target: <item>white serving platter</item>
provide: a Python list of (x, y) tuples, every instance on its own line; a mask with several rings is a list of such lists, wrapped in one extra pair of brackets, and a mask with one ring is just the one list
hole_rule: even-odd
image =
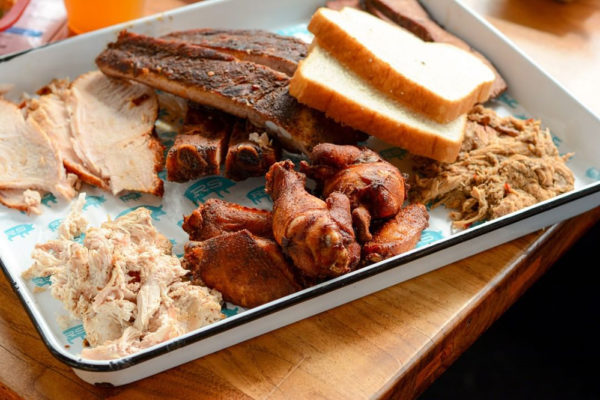
[[(432, 16), (447, 29), (461, 37), (492, 60), (508, 83), (509, 92), (488, 105), (501, 113), (540, 119), (551, 131), (561, 153), (574, 152), (575, 156), (568, 163), (577, 178), (574, 191), (498, 219), (489, 221), (460, 232), (451, 232), (447, 209), (432, 210), (430, 224), (417, 248), (407, 253), (378, 263), (250, 310), (243, 310), (229, 305), (228, 318), (188, 334), (127, 357), (110, 361), (89, 361), (78, 356), (84, 334), (81, 325), (59, 326), (57, 317), (65, 313), (60, 303), (38, 289), (48, 285), (48, 280), (23, 281), (20, 274), (31, 265), (30, 253), (36, 243), (44, 242), (54, 237), (58, 221), (68, 213), (69, 204), (51, 196), (43, 200), (43, 215), (33, 217), (0, 207), (0, 252), (1, 266), (50, 351), (84, 380), (91, 383), (125, 384), (162, 371), (321, 312), (443, 266), (586, 211), (600, 205), (600, 119), (586, 108), (489, 24), (459, 2), (453, 1), (422, 0)], [(31, 93), (54, 78), (74, 77), (95, 68), (94, 57), (125, 28), (140, 33), (156, 36), (176, 30), (206, 27), (221, 28), (260, 28), (311, 40), (305, 29), (310, 16), (324, 0), (257, 1), (237, 0), (209, 0), (166, 13), (76, 37), (41, 48), (0, 58), (0, 82), (15, 85), (8, 97), (15, 100), (24, 92)], [(271, 203), (261, 190), (262, 177), (235, 184), (221, 177), (208, 177), (188, 184), (165, 183), (165, 196), (162, 200), (148, 195), (130, 194), (117, 197), (90, 187), (84, 189), (88, 195), (85, 214), (93, 226), (141, 205), (151, 208), (156, 227), (175, 242), (175, 253), (181, 253), (187, 235), (180, 229), (181, 218), (208, 197), (221, 197), (251, 206), (269, 208)], [(372, 142), (375, 148), (382, 151), (391, 162), (400, 162), (402, 151), (380, 142)], [(175, 133), (162, 129), (161, 137), (167, 145)]]

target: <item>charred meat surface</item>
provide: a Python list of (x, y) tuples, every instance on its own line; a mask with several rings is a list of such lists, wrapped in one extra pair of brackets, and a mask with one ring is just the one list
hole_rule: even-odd
[(490, 93), (490, 98), (496, 97), (507, 89), (507, 85), (501, 75), (486, 57), (469, 46), (466, 42), (446, 31), (435, 22), (431, 18), (425, 9), (419, 4), (418, 0), (363, 0), (366, 10), (383, 19), (390, 20), (419, 37), (425, 41), (441, 42), (450, 44), (472, 53), (488, 66), (494, 73), (496, 77)]
[(541, 128), (540, 122), (535, 120), (520, 120), (513, 117), (500, 117), (492, 110), (477, 105), (469, 114), (465, 139), (456, 161), (452, 163), (439, 163), (417, 159), (415, 181), (411, 186), (414, 199), (424, 203), (431, 203), (433, 207), (443, 205), (455, 211), (450, 213), (454, 228), (461, 229), (467, 228), (476, 222), (496, 218), (572, 190), (574, 186), (574, 175), (565, 163), (572, 154), (560, 155), (552, 139), (550, 132)]
[(338, 192), (331, 193), (324, 201), (308, 193), (305, 188), (305, 175), (294, 170), (294, 164), (288, 160), (273, 164), (266, 176), (266, 190), (271, 196), (274, 202), (273, 211), (273, 233), (276, 241), (293, 261), (294, 265), (305, 275), (310, 278), (323, 278), (339, 276), (352, 270), (360, 259), (360, 247), (355, 239), (349, 201), (346, 196)]
[(75, 151), (91, 172), (95, 175), (109, 182), (110, 191), (115, 194), (128, 190), (148, 193), (161, 196), (164, 190), (162, 181), (157, 174), (163, 167), (163, 148), (154, 131), (154, 126), (158, 113), (158, 104), (154, 90), (138, 83), (119, 79), (109, 78), (99, 71), (93, 71), (80, 76), (72, 83), (65, 101), (71, 113), (71, 125)]
[(264, 176), (270, 166), (281, 158), (281, 149), (277, 141), (272, 140), (264, 131), (262, 132), (247, 121), (239, 120), (234, 126), (230, 137), (225, 164), (225, 176), (236, 181), (240, 181), (250, 177)]
[(265, 128), (271, 134), (278, 138), (287, 149), (307, 153), (317, 144), (323, 142), (352, 144), (367, 137), (363, 133), (341, 126), (321, 113), (298, 103), (288, 92), (289, 76), (259, 64), (239, 60), (232, 56), (215, 50), (182, 42), (158, 39), (123, 31), (116, 42), (111, 43), (96, 59), (96, 63), (103, 72), (110, 76), (135, 80), (207, 106), (213, 107), (242, 118), (248, 119), (256, 126)]
[(68, 179), (58, 148), (38, 126), (26, 120), (18, 106), (0, 98), (0, 190), (12, 190), (4, 196), (4, 205), (18, 204), (24, 204), (14, 198), (15, 190), (24, 192), (29, 189), (55, 193), (67, 199), (73, 198), (76, 193)]
[(300, 163), (302, 170), (310, 177), (318, 181), (322, 188), (322, 192), (325, 197), (335, 192), (341, 192), (349, 198), (353, 212), (353, 219), (360, 241), (370, 240), (369, 229), (371, 218), (375, 219), (388, 218), (397, 214), (401, 208), (406, 198), (405, 181), (404, 177), (396, 167), (383, 159), (375, 152), (367, 148), (360, 148), (348, 145), (344, 146), (329, 144), (318, 144), (310, 154), (311, 165), (305, 162)]
[(221, 52), (230, 54), (240, 60), (261, 64), (291, 76), (296, 69), (298, 62), (307, 56), (308, 44), (301, 40), (292, 37), (284, 36), (262, 30), (244, 30), (196, 29), (170, 33), (162, 37), (162, 39), (183, 41), (195, 45), (211, 48)]
[(199, 279), (206, 285), (219, 291), (225, 300), (240, 306), (248, 308), (255, 307), (302, 289), (295, 279), (292, 267), (284, 257), (279, 247), (274, 241), (256, 236), (245, 229), (235, 232), (224, 233), (218, 236), (199, 242), (192, 241), (187, 243), (185, 249), (185, 257), (187, 266), (192, 272), (194, 278)]
[(399, 211), (394, 218), (386, 222), (373, 236), (372, 240), (364, 244), (362, 250), (363, 262), (368, 264), (377, 262), (405, 252), (412, 249), (416, 246), (420, 239), (422, 231), (428, 226), (428, 222), (429, 216), (424, 205), (420, 204), (410, 204)]
[(176, 136), (173, 146), (169, 149), (166, 161), (167, 177), (168, 181), (184, 182), (208, 175), (218, 175), (220, 171), (220, 166), (226, 150), (228, 140), (233, 123), (233, 118), (219, 111), (209, 109), (195, 105), (189, 105), (181, 134)]
[(238, 204), (216, 199), (208, 199), (205, 203), (200, 206), (188, 216), (184, 217), (183, 230), (188, 233), (190, 240), (195, 241), (203, 241), (220, 235), (224, 233), (228, 233), (240, 231), (245, 229), (254, 235), (265, 238), (272, 238), (272, 215), (270, 211), (247, 207)]

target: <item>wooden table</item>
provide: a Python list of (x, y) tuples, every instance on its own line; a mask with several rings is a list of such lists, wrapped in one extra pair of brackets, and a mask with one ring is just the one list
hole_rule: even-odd
[[(47, 351), (5, 278), (0, 278), (0, 398), (147, 398), (151, 397), (206, 398), (318, 398), (416, 397), (439, 375), (582, 235), (600, 219), (600, 207), (583, 215), (337, 308), (144, 380), (120, 388), (97, 388), (79, 380), (70, 369), (59, 362)], [(593, 0), (579, 0), (567, 5), (548, 0), (464, 0), (484, 15), (593, 110), (600, 114), (600, 82), (597, 72), (600, 68), (600, 2)], [(165, 10), (183, 4), (180, 0), (149, 1), (148, 13)]]

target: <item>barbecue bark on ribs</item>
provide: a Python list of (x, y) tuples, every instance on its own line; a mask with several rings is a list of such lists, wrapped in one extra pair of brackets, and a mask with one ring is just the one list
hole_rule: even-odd
[(287, 160), (273, 164), (266, 176), (266, 190), (273, 198), (273, 235), (278, 244), (282, 246), (283, 251), (291, 258), (295, 266), (307, 277), (316, 279), (339, 276), (352, 270), (360, 258), (360, 247), (355, 239), (349, 201), (345, 195), (334, 192), (324, 201), (308, 193), (305, 188), (305, 175), (294, 170), (294, 164)]
[(210, 29), (197, 29), (170, 33), (162, 37), (162, 39), (183, 41), (192, 44), (210, 48), (233, 56), (240, 60), (261, 64), (291, 76), (296, 69), (297, 63), (307, 55), (308, 49), (308, 44), (296, 38), (284, 36), (262, 30), (232, 30)]
[(229, 141), (225, 163), (225, 176), (236, 181), (240, 181), (250, 177), (256, 177), (263, 176), (268, 170), (271, 165), (279, 160), (281, 156), (281, 149), (277, 141), (271, 140), (266, 133), (259, 130), (247, 121), (239, 120), (234, 125)]
[(406, 198), (405, 179), (396, 167), (383, 159), (375, 152), (367, 148), (359, 148), (355, 146), (344, 146), (325, 143), (314, 147), (310, 157), (311, 164), (301, 161), (301, 169), (310, 177), (318, 181), (322, 189), (322, 193), (325, 198), (334, 192), (344, 193), (349, 199), (351, 204), (354, 225), (358, 233), (359, 241), (364, 242), (370, 240), (369, 226), (372, 218), (378, 219), (392, 217), (399, 212)]
[(496, 77), (490, 93), (490, 98), (496, 97), (507, 89), (507, 85), (501, 75), (487, 58), (472, 48), (465, 42), (457, 37), (446, 31), (433, 21), (425, 9), (419, 4), (418, 0), (362, 0), (366, 10), (379, 17), (384, 19), (388, 19), (408, 30), (425, 41), (430, 41), (447, 43), (471, 52), (483, 61), (494, 73)]
[(190, 240), (195, 241), (203, 241), (220, 235), (224, 233), (236, 232), (245, 229), (254, 235), (266, 238), (272, 238), (272, 215), (270, 211), (247, 207), (237, 204), (217, 199), (208, 199), (205, 203), (200, 206), (188, 216), (184, 217), (183, 230), (188, 233)]
[(166, 166), (168, 181), (184, 182), (208, 175), (218, 175), (220, 171), (220, 166), (225, 154), (230, 133), (235, 119), (217, 110), (211, 110), (197, 105), (189, 104), (181, 134), (177, 135), (174, 143), (167, 153)]
[(238, 60), (230, 55), (210, 49), (181, 42), (153, 38), (122, 31), (117, 41), (110, 44), (96, 59), (96, 63), (103, 72), (110, 76), (132, 79), (202, 104), (213, 107), (242, 118), (247, 118), (256, 126), (266, 128), (269, 133), (276, 136), (287, 149), (308, 153), (317, 143), (326, 142), (348, 144), (355, 143), (367, 137), (362, 133), (342, 126), (329, 119), (322, 113), (300, 104), (288, 93), (289, 76), (262, 65)]
[(388, 221), (373, 235), (373, 239), (363, 245), (362, 251), (363, 263), (374, 263), (402, 253), (412, 249), (416, 246), (420, 239), (422, 231), (428, 226), (428, 222), (429, 216), (424, 205), (420, 204), (410, 204), (400, 210), (398, 214), (392, 219)]

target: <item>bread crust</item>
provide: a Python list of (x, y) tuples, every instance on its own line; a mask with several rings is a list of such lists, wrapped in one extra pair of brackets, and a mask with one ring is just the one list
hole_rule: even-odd
[(358, 99), (351, 99), (338, 93), (331, 88), (307, 77), (303, 72), (303, 66), (306, 61), (301, 61), (290, 83), (289, 90), (290, 94), (300, 102), (308, 106), (322, 111), (329, 117), (340, 123), (347, 125), (355, 129), (361, 130), (386, 142), (403, 148), (414, 154), (434, 159), (443, 162), (452, 162), (456, 160), (459, 152), (466, 123), (465, 115), (458, 117), (463, 119), (461, 136), (458, 140), (453, 141), (409, 124), (398, 121), (360, 103)]
[[(314, 34), (319, 46), (331, 53), (339, 62), (356, 73), (371, 85), (402, 103), (406, 107), (440, 123), (447, 123), (468, 112), (475, 104), (484, 102), (489, 99), (494, 80), (484, 81), (475, 87), (464, 97), (454, 100), (446, 98), (410, 79), (394, 69), (386, 61), (379, 58), (371, 50), (325, 15), (324, 9), (319, 9), (313, 16), (308, 26), (308, 30)], [(445, 46), (455, 48), (455, 46), (435, 42), (435, 46)], [(424, 46), (431, 45), (423, 42)]]

